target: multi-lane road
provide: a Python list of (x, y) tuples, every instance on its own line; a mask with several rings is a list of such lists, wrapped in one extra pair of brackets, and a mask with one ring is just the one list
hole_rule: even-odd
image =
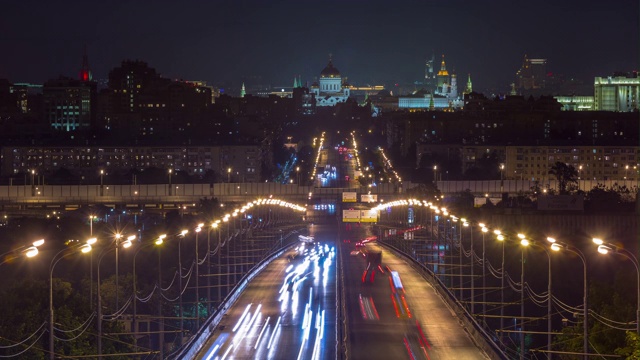
[(329, 359), (336, 358), (336, 261), (335, 234), (327, 228), (323, 229), (318, 225), (310, 229), (309, 233), (315, 240), (314, 244), (301, 243), (295, 248), (288, 251), (280, 258), (275, 260), (256, 277), (220, 323), (207, 343), (202, 353), (198, 355), (198, 359)]
[[(335, 227), (316, 225), (310, 227), (310, 234), (315, 237), (316, 244), (304, 246), (304, 250), (291, 250), (268, 266), (249, 286), (221, 322), (198, 359), (333, 359), (337, 357), (338, 346), (336, 318), (339, 304), (336, 292), (338, 284), (337, 266), (341, 266), (344, 276), (345, 306), (347, 318), (348, 357), (354, 359), (447, 359), (465, 360), (487, 358), (473, 343), (452, 310), (448, 308), (431, 285), (405, 261), (379, 245), (375, 241), (356, 247), (357, 242), (370, 234), (370, 229), (365, 226), (342, 232), (336, 231)], [(381, 264), (371, 264), (365, 254), (381, 252)], [(371, 276), (373, 266), (377, 271)]]

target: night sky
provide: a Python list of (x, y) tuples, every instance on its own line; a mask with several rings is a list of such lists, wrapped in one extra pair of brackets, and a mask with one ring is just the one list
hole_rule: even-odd
[(640, 2), (633, 0), (599, 1), (588, 0), (488, 1), (457, 0), (381, 1), (376, 0), (310, 1), (305, 0), (289, 1), (254, 0), (246, 1), (159, 0), (149, 1), (21, 1), (3, 1), (0, 13), (0, 77), (11, 81), (40, 83), (60, 75), (78, 77), (84, 46), (88, 47), (89, 60), (95, 79), (106, 79), (109, 70), (125, 59), (143, 60), (168, 78), (207, 81), (213, 85), (236, 84), (244, 80), (251, 86), (259, 83), (291, 87), (295, 75), (300, 75), (304, 81), (312, 82), (326, 64), (329, 52), (333, 54), (334, 64), (354, 85), (407, 83), (423, 78), (425, 57), (445, 54), (448, 68), (454, 68), (462, 83), (470, 72), (476, 89), (508, 88), (525, 55), (548, 58), (547, 70), (591, 83), (594, 76), (606, 76), (615, 71), (638, 70)]

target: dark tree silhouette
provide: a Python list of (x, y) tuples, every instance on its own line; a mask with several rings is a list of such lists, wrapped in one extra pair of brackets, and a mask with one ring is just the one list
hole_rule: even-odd
[(560, 162), (556, 162), (549, 171), (549, 174), (554, 176), (558, 182), (559, 194), (563, 195), (569, 193), (568, 189), (569, 185), (573, 184), (577, 184), (577, 180), (578, 174), (577, 170), (572, 165), (568, 165), (564, 163)]

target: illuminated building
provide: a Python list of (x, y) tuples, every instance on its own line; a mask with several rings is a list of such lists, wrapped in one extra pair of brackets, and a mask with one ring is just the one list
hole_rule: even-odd
[(562, 106), (562, 111), (591, 111), (595, 110), (594, 101), (594, 96), (580, 96), (572, 95), (570, 96), (553, 96)]
[(61, 77), (61, 78), (47, 81), (43, 86), (44, 114), (45, 118), (53, 129), (58, 130), (65, 131), (88, 130), (95, 118), (96, 87), (96, 83), (91, 81), (84, 81)]
[(443, 96), (450, 100), (454, 100), (458, 98), (457, 87), (457, 79), (456, 74), (452, 72), (451, 74), (447, 71), (444, 55), (442, 55), (441, 67), (436, 76), (437, 84), (434, 91), (435, 95)]
[(431, 89), (436, 87), (436, 84), (434, 72), (434, 57), (432, 54), (431, 58), (426, 61), (425, 66), (425, 77), (424, 84), (427, 89)]
[(347, 84), (343, 83), (341, 75), (338, 69), (333, 66), (331, 56), (328, 64), (321, 72), (319, 82), (311, 85), (311, 92), (315, 95), (317, 107), (331, 106), (335, 106), (337, 103), (346, 102), (350, 95), (350, 90)]
[(631, 74), (618, 74), (604, 78), (602, 77), (596, 77), (594, 83), (594, 109), (601, 111), (615, 111), (624, 112), (637, 111), (640, 92), (640, 80), (635, 72)]
[(516, 76), (515, 88), (522, 90), (528, 90), (543, 89), (545, 88), (546, 68), (547, 59), (529, 59), (527, 55), (525, 55), (521, 68), (517, 71)]
[(228, 169), (232, 169), (231, 180), (237, 182), (259, 182), (261, 178), (261, 166), (264, 154), (259, 145), (207, 146), (168, 146), (83, 146), (79, 147), (71, 146), (14, 146), (4, 146), (0, 151), (2, 176), (9, 176), (21, 173), (28, 173), (30, 169), (37, 169), (41, 174), (52, 173), (61, 168), (69, 169), (73, 174), (91, 177), (103, 169), (108, 173), (131, 169), (142, 171), (150, 168), (171, 169), (177, 172), (183, 171), (191, 175), (203, 175), (209, 170), (226, 176)]

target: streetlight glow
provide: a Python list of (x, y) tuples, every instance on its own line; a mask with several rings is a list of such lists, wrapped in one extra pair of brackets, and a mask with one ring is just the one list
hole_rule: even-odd
[(33, 244), (34, 247), (38, 247), (44, 244), (45, 240), (43, 239), (39, 239), (41, 240), (34, 241)]
[(597, 249), (598, 253), (607, 255), (609, 251), (612, 250), (610, 247), (603, 245), (599, 245)]
[(592, 241), (597, 245), (603, 245), (604, 243), (604, 241), (602, 239), (598, 238), (593, 238)]
[(35, 256), (38, 254), (38, 250), (37, 247), (33, 246), (34, 247), (30, 247), (25, 251), (25, 255), (30, 258)]
[(522, 244), (520, 245), (526, 246), (530, 245), (530, 242), (526, 239), (523, 238), (520, 243)]

